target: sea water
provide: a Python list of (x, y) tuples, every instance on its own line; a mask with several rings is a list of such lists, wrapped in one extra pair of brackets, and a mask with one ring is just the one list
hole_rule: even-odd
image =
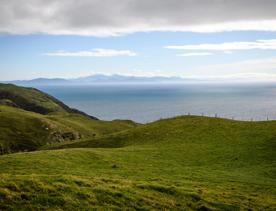
[(96, 84), (94, 85), (75, 85), (53, 86), (36, 86), (40, 89), (59, 99), (71, 107), (76, 108), (98, 118), (103, 120), (126, 119), (130, 119), (134, 121), (144, 123), (154, 121), (163, 118), (189, 114), (209, 116), (214, 116), (244, 120), (257, 120), (276, 119), (276, 84)]

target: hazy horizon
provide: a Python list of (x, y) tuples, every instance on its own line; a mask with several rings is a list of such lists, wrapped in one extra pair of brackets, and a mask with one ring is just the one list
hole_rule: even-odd
[[(168, 76), (164, 75), (142, 75), (118, 74), (119, 73), (112, 74), (107, 74), (97, 73), (78, 77), (38, 77), (23, 79), (0, 80), (1, 83), (9, 82), (17, 84), (21, 82), (24, 83), (28, 83), (32, 84), (32, 82), (37, 81), (42, 81), (46, 83), (48, 82), (54, 82), (59, 80), (63, 80), (69, 82), (80, 82), (83, 80), (87, 80), (88, 83), (96, 82), (101, 83), (105, 82), (104, 78), (105, 78), (116, 83), (126, 83), (119, 79), (123, 78), (130, 83), (136, 83), (138, 79), (142, 83), (147, 83), (145, 82), (154, 83), (162, 82), (175, 83), (211, 83), (215, 84), (224, 83), (235, 84), (237, 83), (242, 84), (246, 84), (250, 83), (255, 84), (260, 83), (264, 83), (268, 84), (276, 82), (274, 78), (267, 79), (263, 78), (255, 78), (250, 75), (240, 75), (240, 77), (188, 77), (176, 75), (172, 75)], [(88, 79), (94, 79), (90, 81)], [(245, 79), (245, 78), (246, 76), (249, 76)]]

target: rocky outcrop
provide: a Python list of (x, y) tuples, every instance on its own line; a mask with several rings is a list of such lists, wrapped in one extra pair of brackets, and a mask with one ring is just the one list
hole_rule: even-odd
[(55, 131), (50, 134), (51, 138), (54, 142), (58, 142), (77, 140), (81, 138), (81, 134), (77, 132), (74, 131), (66, 132)]

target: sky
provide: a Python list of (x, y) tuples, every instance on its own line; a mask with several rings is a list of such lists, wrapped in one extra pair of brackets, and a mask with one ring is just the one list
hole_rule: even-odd
[(52, 78), (73, 78), (86, 76), (94, 74), (118, 74), (140, 76), (179, 76), (189, 78), (211, 79), (218, 80), (243, 80), (276, 81), (276, 0), (128, 0), (21, 0), (0, 0), (0, 80), (19, 80), (43, 77)]

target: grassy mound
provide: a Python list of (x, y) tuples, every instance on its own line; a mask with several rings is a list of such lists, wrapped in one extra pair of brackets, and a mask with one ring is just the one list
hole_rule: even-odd
[[(196, 147), (203, 150), (203, 153), (212, 152), (213, 150), (217, 154), (230, 155), (235, 153), (237, 158), (240, 153), (247, 152), (249, 157), (251, 153), (261, 152), (269, 159), (273, 157), (273, 150), (276, 146), (276, 121), (251, 122), (241, 121), (235, 121), (226, 119), (191, 116), (183, 116), (174, 118), (162, 120), (147, 124), (128, 130), (98, 138), (98, 139), (79, 141), (72, 143), (67, 143), (59, 145), (53, 145), (48, 147), (48, 149), (77, 148), (85, 148), (89, 147), (96, 148), (105, 148), (132, 147), (136, 146), (166, 148), (182, 148), (182, 150), (188, 150)], [(195, 153), (199, 153), (202, 151), (198, 151)]]

